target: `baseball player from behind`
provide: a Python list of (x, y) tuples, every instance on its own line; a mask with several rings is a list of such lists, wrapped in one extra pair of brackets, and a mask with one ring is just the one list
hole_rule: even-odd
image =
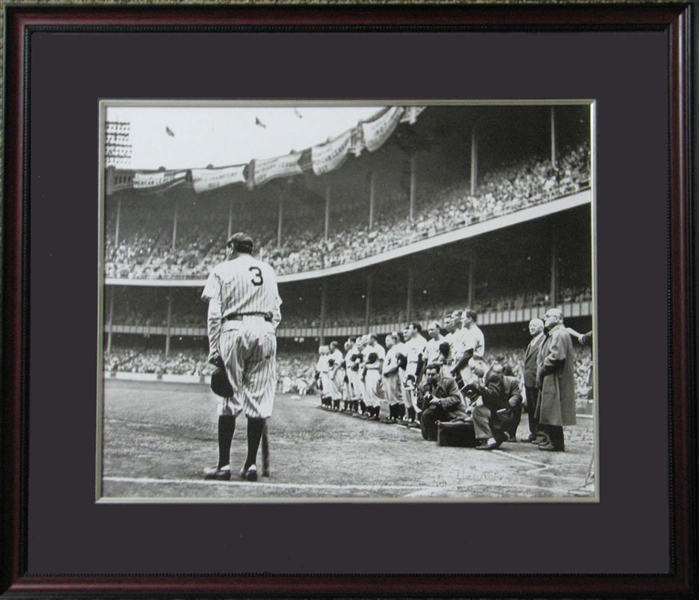
[(247, 457), (240, 474), (243, 479), (256, 482), (258, 476), (256, 464), (258, 450), (267, 419), (272, 415), (276, 384), (276, 329), (281, 320), (280, 301), (275, 272), (271, 266), (254, 258), (252, 238), (244, 233), (236, 233), (229, 238), (226, 245), (227, 260), (215, 266), (208, 277), (202, 296), (208, 303), (207, 329), (209, 341), (209, 363), (224, 365), (233, 390), (233, 396), (224, 399), (219, 412), (218, 429), (219, 459), (217, 467), (206, 469), (204, 473), (207, 479), (227, 480), (231, 478), (230, 451), (237, 416), (244, 411), (247, 421)]

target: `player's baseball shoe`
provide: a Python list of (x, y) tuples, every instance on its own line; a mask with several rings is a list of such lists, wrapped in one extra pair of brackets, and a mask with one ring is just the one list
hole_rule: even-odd
[(205, 479), (227, 481), (231, 479), (231, 473), (230, 466), (226, 466), (221, 468), (217, 467), (208, 468), (204, 469), (204, 475)]
[(555, 445), (549, 442), (547, 443), (538, 445), (538, 449), (541, 450), (545, 451), (564, 452), (565, 448), (564, 447)]
[(477, 450), (491, 450), (499, 448), (502, 443), (502, 441), (495, 440), (494, 438), (489, 438), (485, 444), (476, 447)]
[(243, 468), (240, 473), (241, 478), (248, 481), (258, 481), (258, 473), (256, 465), (251, 465), (247, 470)]

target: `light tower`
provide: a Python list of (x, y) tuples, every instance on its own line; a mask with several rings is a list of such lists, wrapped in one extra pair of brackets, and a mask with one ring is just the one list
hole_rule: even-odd
[(107, 121), (105, 129), (105, 158), (107, 166), (114, 166), (121, 165), (130, 161), (133, 146), (129, 143), (130, 139), (130, 123), (122, 121)]

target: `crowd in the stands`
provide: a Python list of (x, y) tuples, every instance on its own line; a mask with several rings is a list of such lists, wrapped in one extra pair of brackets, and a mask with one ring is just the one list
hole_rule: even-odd
[[(113, 321), (113, 325), (148, 326), (167, 327), (167, 309), (164, 303), (159, 304), (153, 301), (141, 302), (137, 299), (124, 294), (116, 305)], [(481, 313), (548, 306), (550, 297), (544, 292), (531, 292), (522, 294), (483, 299), (474, 303), (476, 310)], [(202, 329), (206, 327), (206, 304), (199, 299), (198, 294), (178, 295), (173, 305), (171, 320), (171, 327), (192, 327)], [(350, 327), (362, 326), (365, 322), (365, 313), (359, 309), (355, 311), (330, 311), (325, 322), (326, 327)], [(458, 307), (460, 303), (451, 304), (433, 304), (428, 307), (416, 307), (411, 318), (424, 323), (434, 319), (440, 320)], [(297, 314), (283, 310), (282, 329), (303, 328), (317, 328), (320, 324), (319, 315)], [(406, 310), (373, 309), (371, 315), (371, 322), (375, 324), (393, 324), (407, 321)], [(558, 302), (563, 303), (591, 301), (592, 296), (590, 287), (567, 287), (558, 294)]]
[(104, 370), (110, 372), (119, 372), (188, 375), (205, 375), (212, 373), (213, 367), (207, 363), (207, 354), (203, 351), (191, 349), (171, 351), (167, 356), (165, 351), (135, 346), (131, 348), (114, 348), (104, 354)]
[[(480, 313), (496, 312), (548, 306), (550, 302), (549, 295), (543, 292), (531, 292), (522, 294), (487, 298), (474, 302), (475, 309)], [(362, 326), (365, 322), (365, 314), (359, 306), (355, 311), (337, 312), (331, 307), (325, 321), (325, 327), (351, 327)], [(439, 320), (459, 307), (461, 303), (452, 303), (432, 304), (428, 307), (415, 307), (411, 318), (422, 323), (432, 320)], [(316, 328), (320, 326), (319, 315), (301, 315), (283, 311), (282, 328)], [(374, 324), (393, 325), (407, 321), (406, 310), (372, 309), (370, 321)], [(567, 287), (558, 294), (558, 303), (588, 302), (592, 300), (592, 290), (588, 285), (575, 288)]]
[[(160, 350), (140, 348), (136, 346), (128, 348), (115, 348), (104, 354), (104, 371), (111, 372), (187, 375), (210, 375), (213, 368), (207, 361), (207, 352), (201, 349), (177, 349), (166, 356), (164, 349)], [(317, 353), (313, 350), (300, 350), (280, 351), (277, 356), (277, 377), (280, 391), (295, 392), (302, 391), (306, 393), (315, 391), (314, 378)], [(576, 346), (575, 374), (577, 395), (582, 398), (586, 398), (590, 391), (590, 373), (592, 358), (590, 348)], [(516, 377), (520, 377), (525, 348), (497, 347), (489, 349), (491, 356), (497, 356), (511, 366)]]
[[(236, 229), (244, 228), (258, 242), (260, 259), (271, 263), (279, 274), (317, 270), (356, 261), (447, 232), (557, 199), (589, 187), (590, 177), (589, 144), (582, 144), (563, 152), (554, 168), (549, 159), (532, 157), (483, 174), (473, 195), (468, 180), (451, 183), (435, 192), (418, 194), (416, 211), (413, 220), (402, 211), (393, 210), (393, 202), (382, 202), (370, 229), (367, 220), (347, 219), (340, 228), (334, 228), (326, 241), (319, 217), (309, 219), (307, 214), (289, 214), (283, 225), (282, 245), (277, 246), (277, 218), (262, 221), (252, 219), (236, 220)], [(152, 279), (205, 278), (213, 265), (223, 259), (223, 243), (227, 234), (227, 219), (214, 220), (208, 215), (199, 223), (182, 222), (174, 234), (172, 225), (157, 227), (145, 219), (141, 230), (137, 226), (120, 234), (119, 245), (115, 244), (114, 222), (107, 224), (105, 273), (108, 278)]]
[[(143, 348), (135, 344), (135, 346), (114, 348), (104, 354), (104, 371), (109, 372), (118, 372), (163, 375), (210, 375), (213, 370), (213, 366), (207, 362), (207, 350), (190, 348), (173, 350), (167, 356), (164, 349)], [(313, 367), (314, 351), (294, 350), (279, 353), (277, 357), (277, 375), (280, 388), (286, 378), (291, 378), (295, 383), (298, 378), (307, 380), (309, 387), (313, 382), (314, 371)]]

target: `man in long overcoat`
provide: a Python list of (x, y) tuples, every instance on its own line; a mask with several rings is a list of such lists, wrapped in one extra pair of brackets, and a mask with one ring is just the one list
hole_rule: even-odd
[(544, 340), (544, 323), (541, 319), (535, 318), (529, 322), (529, 331), (532, 338), (525, 352), (523, 367), (523, 375), (529, 419), (529, 426), (530, 434), (526, 441), (533, 442), (538, 439), (538, 424), (535, 416), (539, 398), (539, 389), (537, 385), (538, 353)]
[(540, 390), (539, 402), (535, 413), (539, 426), (539, 431), (545, 436), (538, 449), (549, 451), (565, 451), (563, 426), (574, 425), (576, 421), (575, 406), (575, 382), (574, 369), (575, 355), (571, 337), (563, 324), (563, 315), (561, 310), (554, 308), (547, 310), (544, 319), (544, 329), (545, 337), (538, 354), (537, 385)]

